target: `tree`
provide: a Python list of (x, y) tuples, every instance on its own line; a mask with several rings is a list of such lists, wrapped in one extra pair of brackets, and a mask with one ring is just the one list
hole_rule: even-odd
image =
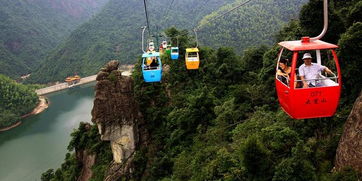
[(270, 174), (271, 162), (270, 157), (270, 153), (259, 140), (257, 136), (250, 136), (246, 141), (246, 142), (241, 151), (242, 157), (242, 161), (247, 171), (249, 178), (252, 180), (256, 179), (257, 180), (270, 180), (271, 175)]
[(348, 101), (352, 104), (362, 88), (361, 81), (362, 83), (362, 73), (359, 69), (359, 67), (362, 67), (362, 60), (361, 62), (362, 53), (360, 50), (362, 46), (362, 22), (358, 22), (349, 27), (346, 33), (344, 33), (338, 43), (340, 47), (338, 53), (339, 58), (340, 56), (340, 64), (342, 71), (345, 89), (343, 93)]

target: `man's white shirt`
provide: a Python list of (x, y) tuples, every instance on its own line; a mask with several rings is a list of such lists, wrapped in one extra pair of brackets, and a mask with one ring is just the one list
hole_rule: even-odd
[(316, 81), (314, 80), (309, 80), (312, 79), (317, 79), (319, 77), (319, 73), (325, 69), (326, 67), (312, 62), (310, 66), (305, 66), (307, 65), (303, 64), (299, 67), (299, 76), (304, 76), (305, 79), (307, 83), (308, 84), (312, 83), (310, 84), (316, 85)]

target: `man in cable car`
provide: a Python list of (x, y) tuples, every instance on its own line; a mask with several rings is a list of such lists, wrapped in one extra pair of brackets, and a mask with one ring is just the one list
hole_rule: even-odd
[(319, 74), (323, 71), (324, 71), (332, 75), (333, 73), (330, 69), (325, 66), (314, 63), (312, 63), (312, 57), (310, 53), (305, 53), (302, 58), (304, 62), (299, 68), (299, 75), (303, 83), (303, 88), (314, 87), (320, 87), (324, 85), (318, 80)]

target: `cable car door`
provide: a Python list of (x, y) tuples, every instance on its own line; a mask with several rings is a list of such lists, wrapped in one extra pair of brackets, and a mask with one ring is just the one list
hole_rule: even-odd
[[(290, 104), (290, 94), (289, 96), (290, 90), (290, 81), (287, 77), (279, 76), (276, 73), (275, 77), (275, 81), (278, 98), (278, 100), (282, 108), (285, 112), (289, 112), (290, 108), (289, 106)], [(284, 50), (284, 48), (282, 48), (279, 54), (276, 68), (276, 72), (277, 72), (279, 67), (279, 63), (282, 57), (282, 54)]]

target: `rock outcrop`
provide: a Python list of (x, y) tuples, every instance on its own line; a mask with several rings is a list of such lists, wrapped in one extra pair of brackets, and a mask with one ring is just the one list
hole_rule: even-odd
[[(82, 165), (80, 174), (78, 178), (77, 177), (77, 181), (87, 181), (91, 178), (93, 174), (92, 167), (95, 164), (96, 160), (96, 154), (89, 151), (90, 150), (84, 149), (76, 149), (75, 152), (78, 163), (78, 164)], [(91, 130), (92, 126), (92, 125), (88, 123), (84, 123), (86, 132), (88, 132)]]
[(344, 167), (349, 166), (353, 168), (360, 173), (362, 173), (362, 91), (360, 95), (355, 102), (352, 110), (346, 122), (344, 127), (344, 131), (339, 143), (336, 156), (335, 166), (337, 170), (341, 170)]
[(79, 160), (82, 164), (82, 168), (81, 173), (77, 180), (78, 181), (87, 181), (92, 177), (93, 173), (91, 167), (95, 164), (96, 156), (94, 153), (89, 153), (88, 150), (83, 150), (85, 151), (78, 151), (76, 152), (77, 160)]
[(121, 177), (132, 172), (132, 163), (133, 155), (139, 142), (139, 133), (138, 128), (140, 123), (142, 123), (142, 116), (139, 110), (139, 108), (134, 98), (133, 83), (133, 79), (130, 77), (122, 76), (118, 68), (119, 63), (116, 61), (110, 61), (97, 75), (97, 82), (95, 90), (96, 92), (92, 114), (92, 122), (97, 124), (99, 132), (101, 135), (101, 140), (106, 141), (110, 141), (112, 150), (114, 163), (110, 166), (105, 180), (116, 180)]

